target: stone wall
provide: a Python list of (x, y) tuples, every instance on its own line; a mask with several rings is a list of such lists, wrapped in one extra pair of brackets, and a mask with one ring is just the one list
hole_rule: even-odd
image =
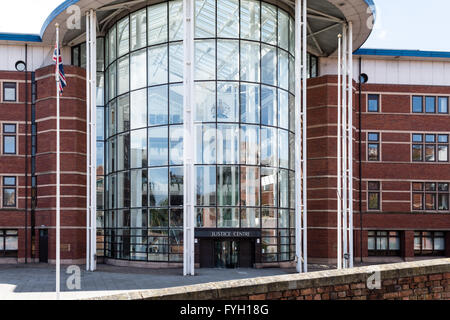
[(223, 300), (347, 300), (384, 300), (388, 299), (409, 300), (450, 300), (450, 259), (436, 259), (410, 262), (363, 267), (344, 270), (334, 270), (314, 272), (303, 274), (290, 274), (278, 276), (219, 282), (172, 288), (151, 290), (121, 294), (95, 299), (116, 300)]

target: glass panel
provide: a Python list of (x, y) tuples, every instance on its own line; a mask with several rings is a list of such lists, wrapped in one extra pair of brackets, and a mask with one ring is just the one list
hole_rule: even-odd
[(147, 89), (140, 89), (142, 90), (135, 91), (131, 93), (130, 101), (131, 109), (131, 129), (146, 127), (147, 125)]
[(117, 158), (117, 169), (118, 171), (126, 169), (130, 168), (129, 167), (129, 158), (130, 138), (129, 133), (124, 133), (126, 134), (122, 134), (118, 135), (117, 140), (117, 154), (121, 156)]
[(285, 129), (289, 129), (289, 97), (287, 92), (283, 90), (278, 90), (278, 110), (279, 108), (278, 117), (278, 126)]
[(241, 55), (240, 53), (241, 71), (240, 76), (242, 81), (260, 82), (260, 45), (257, 43), (249, 42), (245, 41), (241, 41)]
[(183, 0), (177, 0), (173, 1), (169, 1), (169, 41), (182, 40), (183, 38), (184, 31), (183, 22)]
[[(122, 172), (117, 174), (117, 208), (128, 208), (130, 205), (130, 183), (129, 172)], [(127, 222), (122, 220), (122, 221), (118, 220), (118, 226), (125, 226), (124, 221), (125, 223)]]
[(423, 194), (419, 194), (415, 193), (413, 195), (413, 209), (416, 210), (423, 210)]
[[(117, 40), (116, 31), (116, 25), (114, 25), (111, 29), (109, 33), (109, 56), (110, 60), (109, 61), (110, 63), (114, 61), (116, 59), (117, 45), (116, 38)], [(82, 52), (84, 51), (86, 50), (82, 50)]]
[(278, 144), (279, 156), (279, 166), (285, 168), (289, 168), (289, 138), (288, 131), (287, 131), (280, 129), (278, 130), (279, 140)]
[(153, 168), (149, 170), (149, 206), (159, 206), (163, 207), (168, 206), (168, 168)]
[(116, 62), (114, 62), (114, 63), (110, 65), (109, 70), (109, 99), (112, 99), (116, 97), (117, 93), (116, 88), (117, 90), (116, 83)]
[(3, 133), (16, 133), (16, 125), (14, 124), (3, 124)]
[(183, 225), (183, 210), (178, 209), (172, 210), (174, 209), (170, 210), (170, 227), (182, 227)]
[(219, 206), (234, 206), (239, 205), (239, 167), (224, 167), (220, 166), (217, 170), (217, 201)]
[(158, 44), (167, 41), (167, 31), (168, 33), (167, 24), (168, 15), (167, 12), (167, 3), (160, 3), (162, 4), (153, 5), (148, 8), (148, 45)]
[(131, 90), (138, 89), (147, 86), (147, 73), (142, 71), (147, 69), (146, 49), (144, 49), (139, 51), (131, 53), (130, 68), (131, 76), (130, 74)]
[(239, 227), (239, 209), (237, 208), (219, 208), (218, 210), (217, 225), (218, 228), (222, 227), (235, 228)]
[(423, 146), (421, 145), (412, 145), (412, 160), (415, 161), (423, 161)]
[(277, 170), (275, 169), (261, 168), (261, 198), (262, 206), (268, 206), (275, 207), (278, 205), (277, 194)]
[(239, 41), (235, 40), (217, 40), (217, 80), (239, 80)]
[(369, 210), (378, 210), (380, 209), (379, 204), (379, 193), (371, 192), (368, 195), (368, 206)]
[(439, 194), (438, 197), (438, 210), (449, 210), (449, 195), (447, 194)]
[(216, 22), (216, 0), (195, 0), (195, 38), (206, 38), (215, 36)]
[(436, 208), (436, 194), (426, 194), (425, 197), (425, 202), (426, 210), (435, 210)]
[(196, 40), (195, 43), (195, 80), (215, 80), (216, 62), (216, 44), (215, 40)]
[(261, 82), (266, 84), (275, 85), (277, 84), (277, 59), (276, 48), (271, 46), (263, 45), (261, 47)]
[(212, 228), (216, 228), (216, 209), (214, 208), (197, 208), (196, 225), (197, 227)]
[(184, 64), (183, 66), (184, 56), (184, 52), (183, 43), (170, 43), (169, 46), (169, 82), (182, 82), (183, 80)]
[(140, 207), (147, 206), (147, 170), (131, 170), (131, 181), (130, 185), (131, 207)]
[(434, 134), (428, 134), (426, 135), (425, 136), (425, 141), (428, 142), (434, 143), (436, 138)]
[(240, 96), (241, 110), (241, 122), (246, 123), (260, 123), (259, 107), (260, 109), (260, 96), (259, 85), (247, 84), (241, 84)]
[(368, 182), (368, 190), (380, 190), (380, 183), (378, 182)]
[(16, 152), (16, 137), (14, 136), (4, 136), (3, 139), (3, 153), (6, 154), (15, 154)]
[(288, 53), (281, 50), (279, 50), (278, 55), (278, 86), (286, 90), (288, 90), (289, 86), (289, 55)]
[(368, 160), (371, 161), (378, 161), (379, 159), (379, 151), (378, 153), (379, 144), (368, 144)]
[(425, 148), (425, 160), (428, 162), (434, 162), (435, 160), (435, 146), (433, 145), (426, 145)]
[[(168, 224), (169, 217), (167, 209), (150, 209), (149, 212), (149, 226), (153, 228), (167, 228)], [(153, 230), (149, 230), (149, 235), (153, 233)], [(149, 238), (149, 244), (153, 243), (152, 242)], [(158, 233), (154, 233), (155, 235)]]
[(225, 82), (217, 82), (217, 122), (239, 122), (239, 83)]
[(379, 100), (379, 96), (377, 95), (368, 95), (368, 111), (371, 112), (378, 112), (379, 110), (378, 102)]
[[(284, 170), (280, 169), (279, 172), (278, 176), (279, 180), (279, 203), (279, 207), (284, 208), (289, 208), (289, 181), (288, 170)], [(288, 218), (288, 214), (286, 210), (286, 215)], [(286, 224), (286, 228), (288, 227)]]
[(147, 23), (146, 8), (131, 14), (131, 51), (145, 47), (147, 43)]
[(169, 115), (168, 114), (168, 85), (162, 85), (164, 86), (150, 87), (148, 90), (148, 111), (149, 117), (148, 122), (149, 126), (167, 124)]
[(216, 202), (216, 170), (215, 166), (196, 166), (196, 193), (197, 205), (202, 206), (215, 206)]
[(223, 0), (221, 1), (217, 1), (217, 36), (227, 38), (239, 38), (239, 0)]
[(449, 161), (448, 160), (448, 145), (439, 145), (438, 148), (438, 161), (445, 162)]
[(127, 17), (117, 23), (118, 41), (118, 55), (119, 57), (129, 52), (129, 48), (130, 44), (129, 39), (129, 18)]
[[(277, 221), (276, 210), (272, 209), (263, 208), (262, 211), (262, 227), (265, 228), (276, 228), (277, 226)], [(271, 238), (272, 241), (275, 241), (274, 245), (275, 243), (276, 245), (276, 238)]]
[(426, 103), (425, 109), (427, 113), (435, 113), (436, 111), (436, 98), (434, 97), (426, 97), (425, 100), (425, 105)]
[(3, 189), (3, 206), (6, 207), (15, 207), (16, 205), (16, 189), (4, 188)]
[(195, 113), (196, 121), (200, 121), (205, 122), (215, 121), (216, 117), (216, 87), (215, 82), (204, 82), (200, 83), (195, 83), (195, 101), (196, 111)]
[(242, 125), (241, 128), (240, 137), (241, 141), (240, 146), (240, 163), (244, 164), (255, 165), (259, 165), (259, 157), (260, 133), (259, 126), (249, 125)]
[(445, 250), (445, 240), (442, 236), (442, 238), (435, 238), (434, 241), (434, 249), (435, 251), (440, 250)]
[(291, 17), (290, 16), (289, 23), (289, 51), (293, 56), (295, 53), (295, 23), (293, 18)]
[(118, 95), (120, 95), (129, 91), (129, 57), (128, 55), (124, 57), (119, 59), (118, 66)]
[(240, 183), (241, 193), (241, 206), (259, 206), (260, 201), (259, 200), (260, 195), (259, 168), (255, 167), (241, 167), (241, 171), (240, 175), (241, 179)]
[(368, 250), (373, 250), (377, 249), (375, 247), (375, 238), (373, 237), (369, 237), (368, 240)]
[(147, 166), (147, 130), (145, 129), (139, 130), (131, 131), (130, 136), (131, 134), (131, 168), (138, 168)]
[(117, 111), (117, 131), (118, 133), (129, 130), (130, 128), (130, 122), (129, 118), (130, 116), (130, 112), (129, 95), (127, 94), (118, 98)]
[(217, 164), (237, 164), (239, 161), (239, 125), (218, 124), (217, 129)]
[(241, 209), (241, 228), (259, 228), (260, 226), (260, 218), (259, 216), (260, 210), (255, 208), (249, 208), (245, 209)]
[(148, 48), (148, 85), (151, 86), (151, 85), (164, 84), (168, 82), (168, 47), (165, 43), (164, 45), (157, 46)]
[(183, 142), (184, 130), (183, 126), (170, 126), (170, 164), (173, 165), (179, 165), (183, 164)]
[(369, 133), (368, 136), (368, 140), (371, 141), (379, 141), (379, 134), (377, 133)]
[(175, 205), (175, 206), (179, 205), (183, 205), (183, 176), (184, 168), (182, 167), (173, 167), (169, 169), (170, 197), (170, 205)]
[(419, 191), (423, 190), (423, 183), (413, 183), (413, 190), (415, 191)]
[(261, 129), (261, 165), (265, 166), (269, 166), (276, 167), (277, 165), (278, 152), (277, 143), (277, 129), (273, 128), (263, 127)]
[(443, 143), (448, 143), (448, 135), (438, 135), (438, 142)]
[(148, 128), (148, 148), (149, 152), (148, 157), (149, 166), (162, 166), (168, 164), (168, 127), (157, 127), (153, 128)]
[(377, 250), (386, 250), (388, 249), (387, 244), (387, 237), (378, 237), (377, 240)]
[(439, 183), (438, 186), (438, 190), (441, 191), (448, 191), (449, 189), (449, 184), (447, 183)]
[(195, 146), (196, 148), (196, 157), (195, 162), (198, 164), (212, 164), (216, 163), (216, 129), (215, 125), (196, 125), (196, 137), (197, 141)]
[(286, 50), (289, 50), (289, 15), (284, 11), (280, 9), (278, 11), (278, 46)]
[(262, 10), (261, 8), (262, 16), (261, 22), (262, 26), (261, 28), (262, 30), (262, 37), (261, 41), (272, 44), (277, 45), (277, 9), (275, 6), (262, 2)]
[(448, 98), (446, 97), (439, 97), (438, 100), (438, 112), (441, 113), (447, 114), (448, 112)]
[(412, 101), (412, 111), (415, 113), (419, 113), (423, 112), (423, 97), (421, 96), (413, 96)]
[(277, 118), (276, 119), (277, 113), (277, 106), (276, 89), (266, 86), (262, 86), (261, 89), (261, 124), (267, 125), (276, 126)]
[(241, 0), (240, 12), (241, 34), (241, 38), (255, 40), (260, 40), (260, 2), (252, 0)]
[(183, 84), (175, 84), (169, 86), (169, 118), (170, 124), (176, 124), (183, 123), (183, 92), (184, 88)]

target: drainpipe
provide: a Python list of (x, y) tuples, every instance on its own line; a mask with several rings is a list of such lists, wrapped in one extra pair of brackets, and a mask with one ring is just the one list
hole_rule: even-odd
[(25, 44), (25, 264), (29, 263), (27, 258), (28, 256), (28, 68), (27, 64), (28, 52), (28, 46), (29, 45)]
[(361, 111), (362, 99), (361, 91), (362, 91), (361, 79), (362, 65), (362, 59), (363, 58), (359, 57), (359, 198), (360, 220), (360, 262), (363, 263), (363, 250), (362, 246), (363, 242), (363, 238), (362, 233), (363, 233), (362, 202), (362, 141), (361, 137), (362, 131), (362, 115)]

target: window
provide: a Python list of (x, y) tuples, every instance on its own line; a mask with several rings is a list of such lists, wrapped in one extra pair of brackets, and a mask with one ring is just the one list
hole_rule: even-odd
[(0, 230), (0, 257), (17, 257), (18, 249), (18, 231), (16, 230)]
[(412, 207), (414, 211), (449, 211), (449, 183), (439, 182), (428, 182), (424, 183), (420, 182), (416, 182), (412, 184), (413, 195), (412, 193), (413, 204)]
[(16, 154), (16, 125), (14, 124), (3, 124), (3, 154)]
[(16, 192), (16, 177), (3, 177), (2, 181), (3, 183), (3, 190), (2, 194), (3, 202), (3, 207), (16, 207), (16, 199), (17, 201)]
[(379, 112), (379, 95), (375, 95), (371, 94), (372, 95), (368, 95), (368, 112)]
[(400, 256), (400, 233), (396, 231), (368, 231), (368, 250), (369, 256)]
[(422, 112), (428, 113), (437, 114), (435, 113), (442, 114), (448, 114), (448, 97), (422, 96), (412, 96), (412, 112), (415, 113), (424, 113)]
[(412, 134), (412, 160), (419, 162), (436, 162), (436, 158), (438, 162), (448, 162), (449, 154), (448, 156), (449, 142), (449, 138), (447, 134), (437, 134), (439, 135), (431, 134)]
[(379, 161), (379, 146), (380, 148), (379, 137), (380, 139), (379, 133), (368, 133), (368, 161)]
[(368, 182), (368, 210), (380, 210), (380, 182)]
[(438, 100), (438, 113), (444, 114), (448, 114), (448, 97), (439, 97)]
[(16, 93), (16, 83), (5, 82), (4, 84), (3, 82), (3, 101), (14, 102), (17, 100)]
[(414, 249), (415, 255), (443, 255), (445, 250), (445, 232), (426, 232), (422, 231), (420, 232), (415, 232), (414, 243)]

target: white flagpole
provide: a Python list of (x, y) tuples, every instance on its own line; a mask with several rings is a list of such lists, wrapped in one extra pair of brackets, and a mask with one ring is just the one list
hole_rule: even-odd
[(55, 72), (57, 92), (56, 121), (57, 121), (56, 132), (57, 136), (56, 141), (56, 156), (57, 160), (56, 169), (56, 299), (59, 300), (60, 298), (60, 88), (59, 65), (59, 24), (56, 24), (56, 61), (56, 67)]

